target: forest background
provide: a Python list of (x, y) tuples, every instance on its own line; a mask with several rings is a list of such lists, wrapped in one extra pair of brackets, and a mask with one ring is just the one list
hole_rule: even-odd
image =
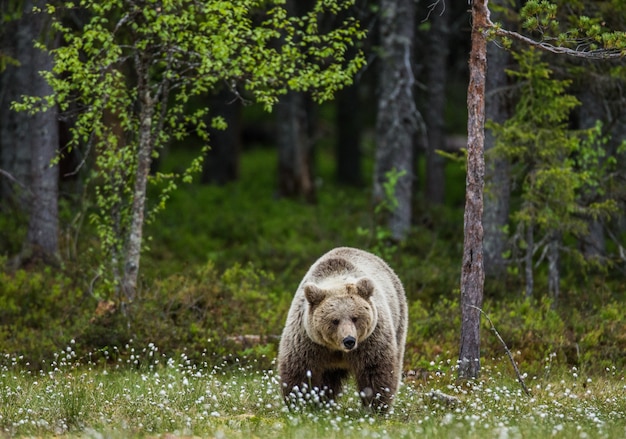
[[(141, 127), (128, 115), (152, 101), (136, 96), (114, 98), (98, 119), (78, 119), (84, 109), (78, 99), (68, 106), (37, 99), (23, 101), (22, 94), (42, 98), (52, 92), (38, 72), (53, 71), (53, 59), (31, 44), (36, 38), (52, 48), (72, 47), (73, 40), (53, 32), (48, 15), (31, 13), (33, 2), (5, 2), (2, 9), (0, 96), (0, 349), (6, 358), (21, 354), (34, 369), (43, 366), (71, 341), (77, 356), (92, 358), (151, 344), (168, 354), (181, 353), (199, 360), (250, 359), (270, 368), (291, 298), (304, 272), (317, 257), (332, 247), (346, 245), (369, 249), (386, 259), (404, 282), (410, 305), (410, 324), (405, 369), (423, 371), (438, 367), (438, 360), (457, 358), (461, 320), (459, 288), (463, 239), (468, 63), (471, 23), (465, 2), (379, 1), (359, 1), (348, 9), (321, 13), (320, 29), (339, 45), (337, 63), (354, 81), (328, 79), (322, 86), (308, 76), (282, 77), (279, 69), (254, 76), (258, 88), (250, 91), (217, 74), (213, 82), (191, 75), (179, 84), (203, 84), (181, 106), (184, 123), (172, 124), (173, 135), (158, 138), (148, 170), (141, 262), (136, 283), (124, 281), (133, 215), (138, 164), (133, 157)], [(596, 43), (611, 29), (624, 29), (626, 9), (622, 1), (562, 3), (546, 15), (546, 2), (491, 2), (492, 20), (552, 44), (569, 44), (589, 57), (566, 58), (501, 39), (489, 44), (486, 101), (488, 124), (485, 142), (486, 177), (484, 219), (485, 297), (483, 307), (525, 372), (540, 374), (548, 364), (579, 367), (592, 374), (623, 365), (626, 348), (624, 175), (626, 126), (623, 59), (591, 59), (612, 42)], [(114, 87), (118, 79), (140, 91), (142, 60), (128, 56), (100, 78), (83, 77), (88, 92)], [(62, 1), (57, 10), (62, 28), (84, 37), (93, 16)], [(481, 355), (487, 361), (503, 361), (503, 347), (485, 324)], [(265, 74), (279, 78), (297, 90), (272, 95)], [(159, 63), (146, 67), (146, 83), (168, 77)], [(101, 31), (121, 18), (105, 8)], [(91, 34), (80, 49), (88, 53), (98, 39)], [(294, 66), (308, 68), (307, 60), (293, 59)], [(334, 55), (317, 52), (322, 64)], [(287, 6), (295, 15), (304, 14), (288, 1)], [(48, 111), (26, 112), (28, 105)], [(335, 28), (345, 29), (345, 34), (329, 34)], [(318, 90), (335, 91), (333, 99)], [(220, 43), (235, 42), (230, 34)]]

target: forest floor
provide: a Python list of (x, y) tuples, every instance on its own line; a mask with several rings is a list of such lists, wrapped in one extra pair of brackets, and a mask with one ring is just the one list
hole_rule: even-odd
[(280, 395), (279, 383), (273, 369), (262, 370), (255, 365), (234, 360), (215, 366), (197, 366), (184, 357), (165, 358), (154, 344), (126, 356), (120, 356), (114, 364), (100, 365), (77, 361), (71, 346), (60, 353), (47, 371), (27, 372), (17, 357), (0, 370), (0, 437), (175, 438), (416, 438), (420, 437), (437, 438), (613, 438), (626, 436), (626, 383), (623, 371), (607, 370), (605, 376), (591, 378), (576, 369), (546, 372), (543, 377), (525, 377), (532, 395), (525, 394), (505, 363), (484, 367), (480, 378), (472, 381), (457, 381), (454, 365), (427, 375), (406, 379), (390, 412), (384, 415), (372, 414), (363, 409), (351, 382), (336, 403), (318, 404), (315, 395), (303, 395), (298, 406), (286, 407)]

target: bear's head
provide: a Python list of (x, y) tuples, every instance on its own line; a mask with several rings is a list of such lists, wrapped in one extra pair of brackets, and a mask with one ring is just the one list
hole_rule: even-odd
[(372, 334), (377, 324), (377, 310), (370, 299), (374, 291), (374, 284), (368, 278), (361, 278), (355, 283), (348, 283), (342, 282), (330, 285), (326, 284), (323, 287), (314, 283), (308, 283), (303, 286), (305, 297), (309, 305), (305, 324), (308, 335), (315, 342), (333, 350), (348, 352), (355, 350), (359, 344)]

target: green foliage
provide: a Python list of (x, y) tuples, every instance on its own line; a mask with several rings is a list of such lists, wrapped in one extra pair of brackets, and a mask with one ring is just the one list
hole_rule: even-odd
[[(547, 63), (541, 61), (541, 55), (538, 51), (531, 49), (514, 55), (520, 67), (515, 71), (508, 71), (509, 75), (517, 81), (519, 89), (519, 97), (513, 116), (502, 124), (490, 123), (496, 137), (495, 153), (507, 158), (511, 162), (512, 178), (520, 192), (521, 206), (511, 214), (513, 222), (517, 225), (518, 231), (532, 229), (536, 237), (535, 242), (546, 243), (560, 235), (566, 243), (569, 237), (581, 238), (588, 233), (588, 219), (607, 219), (618, 213), (617, 203), (603, 188), (607, 187), (616, 163), (616, 159), (606, 159), (605, 144), (600, 124), (588, 130), (574, 131), (567, 128), (571, 111), (579, 104), (576, 98), (566, 93), (571, 81), (555, 79)], [(576, 246), (569, 246), (568, 250), (572, 259), (584, 266), (588, 265)], [(517, 249), (525, 249), (528, 244), (520, 232), (515, 238)], [(533, 253), (538, 249), (532, 248)]]
[(609, 302), (594, 306), (592, 313), (586, 313), (582, 308), (572, 307), (567, 320), (570, 324), (573, 332), (578, 335), (575, 352), (577, 361), (587, 369), (609, 370), (622, 362), (622, 356), (618, 354), (626, 349), (626, 308), (623, 303), (613, 300)]
[[(7, 322), (0, 333), (0, 343), (6, 354), (23, 355), (33, 368), (52, 363), (55, 351), (74, 340), (72, 347), (77, 359), (91, 358), (112, 366), (150, 344), (160, 347), (157, 355), (184, 355), (194, 364), (236, 364), (234, 358), (270, 368), (291, 299), (304, 273), (320, 254), (339, 244), (367, 248), (369, 240), (357, 234), (355, 224), (368, 225), (367, 208), (370, 197), (366, 191), (335, 186), (328, 176), (332, 175), (331, 156), (320, 154), (324, 184), (317, 206), (273, 197), (272, 175), (267, 172), (275, 159), (272, 149), (247, 151), (242, 158), (241, 180), (222, 187), (193, 185), (187, 190), (173, 193), (169, 208), (149, 226), (152, 250), (144, 260), (144, 275), (136, 301), (129, 310), (130, 319), (123, 315), (117, 302), (96, 299), (91, 293), (104, 286), (99, 278), (94, 279), (89, 224), (77, 242), (76, 257), (67, 259), (64, 274), (32, 267), (27, 271), (0, 274), (1, 323)], [(563, 273), (562, 300), (556, 304), (548, 300), (521, 300), (513, 293), (522, 289), (514, 276), (504, 285), (486, 284), (485, 308), (525, 372), (542, 374), (548, 357), (551, 370), (574, 365), (591, 373), (600, 373), (609, 362), (622, 366), (625, 338), (622, 275), (618, 272), (581, 278), (579, 270)], [(458, 297), (459, 267), (462, 251), (462, 209), (442, 208), (431, 216), (423, 212), (406, 242), (387, 260), (404, 283), (410, 305), (406, 368), (436, 372), (458, 356), (459, 301)], [(485, 324), (482, 329), (483, 359), (506, 364), (502, 347)], [(165, 170), (185, 160), (184, 150), (173, 151)], [(594, 357), (596, 347), (607, 361)]]
[(601, 2), (567, 1), (530, 0), (525, 3), (519, 14), (522, 26), (528, 31), (541, 34), (542, 41), (549, 41), (554, 46), (570, 49), (572, 54), (577, 52), (583, 57), (589, 54), (594, 55), (626, 55), (626, 32), (622, 31), (626, 9), (622, 1)]
[(4, 353), (12, 352), (24, 354), (34, 367), (38, 366), (43, 359), (50, 358), (60, 345), (66, 344), (82, 331), (90, 315), (90, 305), (94, 305), (94, 300), (85, 294), (73, 278), (62, 272), (55, 272), (49, 267), (39, 271), (18, 270), (14, 273), (0, 271), (0, 344)]
[[(355, 224), (366, 224), (368, 199), (362, 189), (336, 187), (332, 182), (332, 156), (321, 152), (318, 158), (320, 169), (319, 179), (324, 182), (324, 190), (319, 192), (318, 202), (314, 205), (288, 199), (275, 197), (274, 175), (269, 171), (275, 167), (275, 150), (254, 149), (241, 156), (241, 180), (224, 186), (196, 185), (172, 195), (169, 208), (145, 231), (152, 236), (152, 251), (144, 257), (144, 272), (149, 279), (183, 270), (188, 265), (204, 264), (210, 259), (220, 271), (225, 271), (238, 263), (245, 267), (250, 261), (256, 268), (272, 273), (279, 289), (294, 291), (303, 274), (316, 257), (338, 245), (364, 246), (364, 240), (356, 235)], [(171, 152), (168, 158), (173, 166), (186, 159), (183, 149)]]
[[(21, 16), (24, 8), (21, 0), (5, 0), (0, 5), (0, 23), (4, 22), (8, 22), (19, 19)], [(12, 62), (12, 58), (7, 56), (0, 51), (0, 72), (2, 72), (4, 62)]]
[[(192, 132), (206, 143), (208, 139), (208, 125), (224, 127), (223, 121), (207, 107), (191, 105), (192, 100), (227, 84), (240, 99), (253, 98), (269, 110), (288, 89), (309, 91), (317, 101), (328, 100), (338, 90), (351, 83), (353, 75), (365, 64), (361, 52), (350, 58), (348, 49), (365, 36), (357, 21), (349, 17), (332, 30), (320, 31), (319, 21), (327, 14), (335, 14), (350, 7), (354, 1), (318, 1), (302, 16), (290, 16), (280, 0), (262, 0), (197, 2), (192, 0), (160, 1), (145, 4), (121, 0), (83, 0), (79, 6), (87, 22), (79, 29), (70, 28), (63, 19), (77, 6), (72, 3), (48, 4), (46, 11), (54, 19), (53, 26), (66, 43), (51, 51), (55, 61), (53, 72), (42, 72), (55, 92), (50, 96), (25, 98), (23, 102), (14, 104), (14, 109), (36, 111), (57, 105), (63, 113), (80, 109), (74, 124), (68, 150), (85, 146), (95, 152), (95, 162), (87, 181), (94, 186), (96, 210), (90, 215), (109, 263), (99, 268), (100, 276), (115, 287), (129, 263), (126, 252), (141, 238), (145, 191), (141, 186), (146, 166), (169, 142), (182, 140)], [(145, 218), (152, 219), (154, 213), (163, 209), (179, 181), (188, 182), (201, 167), (202, 159), (198, 156), (183, 172), (157, 173), (149, 178), (160, 190)]]
[[(557, 307), (551, 299), (544, 297), (540, 299), (487, 300), (483, 311), (487, 314), (519, 365), (522, 372), (531, 375), (541, 376), (553, 370), (574, 366), (589, 373), (600, 373), (613, 367), (622, 368), (626, 365), (620, 353), (626, 346), (624, 315), (626, 311), (624, 304), (613, 301), (596, 307), (574, 306)], [(417, 369), (428, 370), (441, 368), (439, 361), (454, 358), (458, 355), (458, 330), (461, 318), (458, 291), (454, 291), (453, 298), (446, 296), (431, 304), (418, 300), (410, 303), (406, 363)], [(481, 347), (481, 357), (490, 360), (496, 359), (505, 363), (504, 348), (493, 332), (490, 324), (482, 318)]]
[[(272, 275), (251, 265), (244, 267), (237, 264), (220, 273), (212, 262), (192, 270), (171, 275), (148, 286), (132, 305), (131, 313), (133, 320), (129, 321), (118, 312), (99, 313), (94, 323), (78, 340), (85, 346), (98, 350), (126, 344), (131, 340), (141, 345), (157, 344), (163, 353), (170, 355), (186, 352), (189, 358), (196, 362), (205, 361), (218, 362), (221, 358), (237, 353), (250, 355), (256, 358), (274, 358), (276, 334), (281, 330), (290, 301), (285, 300), (290, 296), (276, 290)], [(250, 334), (258, 338), (251, 342), (246, 338)], [(208, 350), (211, 358), (203, 358)]]
[(0, 262), (2, 262), (2, 257), (10, 257), (8, 256), (18, 254), (26, 236), (27, 230), (27, 222), (26, 215), (21, 211), (16, 208), (10, 208), (5, 207), (7, 214), (0, 214)]

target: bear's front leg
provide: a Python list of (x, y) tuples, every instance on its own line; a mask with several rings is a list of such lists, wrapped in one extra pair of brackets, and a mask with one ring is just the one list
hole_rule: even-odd
[(336, 369), (332, 369), (324, 372), (322, 376), (322, 389), (324, 393), (326, 400), (336, 400), (342, 391), (342, 385), (343, 381), (347, 378), (348, 374), (348, 370)]
[(365, 367), (356, 373), (357, 386), (364, 406), (371, 409), (376, 412), (383, 413), (387, 412), (390, 407), (398, 389), (398, 378), (390, 366), (390, 363), (372, 364)]
[[(282, 363), (279, 371), (283, 396), (286, 401), (302, 398), (304, 394), (308, 393), (317, 385), (319, 385), (319, 377), (314, 378), (314, 374), (307, 362), (295, 358), (290, 362), (291, 366), (285, 367)], [(297, 367), (292, 365), (297, 364)]]
[(283, 397), (286, 403), (290, 408), (310, 402), (316, 404), (323, 404), (336, 397), (341, 390), (341, 381), (347, 372), (326, 370), (323, 366), (326, 359), (321, 350), (314, 345), (303, 341), (297, 349), (293, 348), (285, 349), (288, 354), (281, 358), (279, 365), (279, 372)]

